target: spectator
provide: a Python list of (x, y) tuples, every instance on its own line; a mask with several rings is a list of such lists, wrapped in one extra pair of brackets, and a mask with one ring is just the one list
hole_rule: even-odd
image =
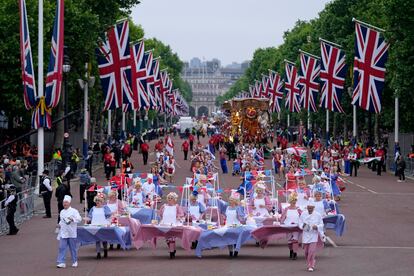
[(406, 164), (403, 156), (401, 155), (399, 155), (397, 159), (397, 174), (399, 177), (398, 182), (405, 182), (405, 172)]

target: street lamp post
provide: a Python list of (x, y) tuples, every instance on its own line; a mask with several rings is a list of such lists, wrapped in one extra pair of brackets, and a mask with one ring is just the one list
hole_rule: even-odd
[(69, 146), (70, 148), (69, 139), (69, 135), (68, 116), (67, 118), (68, 112), (68, 96), (69, 92), (67, 86), (68, 73), (70, 72), (71, 67), (69, 57), (67, 53), (67, 46), (64, 46), (64, 59), (63, 63), (64, 81), (64, 131), (63, 158), (63, 168), (65, 169), (67, 166), (70, 160), (69, 153)]

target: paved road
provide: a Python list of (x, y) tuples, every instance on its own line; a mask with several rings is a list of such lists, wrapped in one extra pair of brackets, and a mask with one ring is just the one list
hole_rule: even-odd
[[(306, 275), (305, 261), (301, 250), (297, 261), (288, 260), (286, 246), (281, 242), (264, 249), (257, 248), (253, 243), (244, 246), (238, 259), (229, 259), (227, 250), (217, 249), (203, 252), (203, 259), (196, 258), (193, 252), (186, 252), (179, 248), (175, 261), (169, 259), (165, 245), (161, 240), (157, 249), (153, 250), (147, 246), (139, 251), (135, 250), (124, 251), (120, 250), (109, 251), (109, 259), (95, 260), (95, 246), (82, 247), (79, 251), (79, 265), (78, 269), (68, 268), (57, 271), (55, 264), (58, 244), (54, 232), (56, 221), (56, 201), (53, 205), (54, 209), (53, 219), (42, 219), (40, 214), (21, 226), (18, 236), (0, 236), (0, 275), (74, 275), (110, 275), (213, 275)], [(327, 232), (334, 244), (326, 247), (318, 256), (316, 273), (322, 275), (413, 275), (414, 263), (414, 206), (412, 198), (414, 197), (414, 182), (398, 183), (392, 174), (386, 174), (380, 177), (363, 167), (356, 178), (349, 178), (348, 188), (340, 202), (342, 212), (346, 215), (347, 223), (345, 235), (339, 239), (331, 232)], [(182, 152), (177, 154), (177, 161), (181, 168), (177, 170), (176, 183), (182, 183), (189, 174), (189, 162), (183, 160)], [(239, 179), (230, 175), (220, 175), (221, 184), (225, 189), (239, 185)], [(149, 166), (143, 167), (141, 156), (134, 152), (132, 159), (139, 171), (147, 171)], [(75, 192), (75, 207), (81, 209), (78, 199), (75, 183), (72, 188)], [(98, 181), (104, 181), (102, 170), (97, 172)], [(180, 141), (176, 139), (174, 144), (181, 145)]]

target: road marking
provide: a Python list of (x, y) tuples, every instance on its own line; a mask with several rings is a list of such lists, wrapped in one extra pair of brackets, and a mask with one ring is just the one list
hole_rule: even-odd
[(337, 246), (340, 248), (361, 249), (401, 249), (414, 250), (414, 247), (407, 247), (389, 246)]
[(360, 188), (364, 190), (366, 190), (373, 194), (377, 194), (379, 193), (375, 191), (364, 186), (354, 183), (350, 182), (351, 184), (355, 185)]
[(367, 188), (368, 191), (374, 194), (378, 194), (378, 193), (372, 190)]
[(335, 248), (339, 247), (338, 246), (329, 236), (326, 236), (327, 241)]

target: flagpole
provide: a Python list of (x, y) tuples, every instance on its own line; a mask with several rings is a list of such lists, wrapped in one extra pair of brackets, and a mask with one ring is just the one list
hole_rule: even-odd
[(290, 127), (290, 115), (288, 112), (287, 117), (287, 127)]
[(353, 105), (353, 136), (355, 140), (356, 143), (357, 135), (357, 109), (356, 105)]
[(329, 111), (330, 110), (326, 109), (326, 135), (327, 143), (328, 145), (329, 137)]
[(136, 127), (136, 121), (137, 123), (136, 119), (137, 113), (135, 109), (133, 112), (133, 122), (134, 132)]
[(126, 112), (122, 112), (122, 130), (125, 135), (126, 125)]
[(395, 122), (394, 139), (396, 145), (399, 141), (399, 99), (397, 95), (395, 98)]
[[(44, 97), (43, 69), (43, 0), (39, 0), (38, 7), (38, 97)], [(39, 177), (43, 173), (44, 169), (44, 128), (39, 126), (38, 131), (38, 172)], [(36, 179), (37, 185), (39, 185), (39, 179)], [(38, 191), (38, 189), (35, 190)]]
[(112, 135), (111, 124), (111, 110), (108, 110), (108, 136), (111, 136)]

